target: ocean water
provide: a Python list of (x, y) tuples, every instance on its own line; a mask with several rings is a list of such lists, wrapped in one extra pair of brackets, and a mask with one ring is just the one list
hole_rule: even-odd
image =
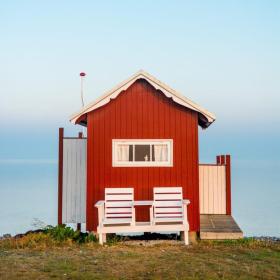
[(21, 161), (13, 161), (6, 163), (0, 163), (0, 235), (7, 233), (13, 234), (21, 233), (34, 228), (32, 225), (34, 223), (34, 219), (38, 219), (47, 224), (55, 225), (57, 218), (57, 162), (49, 160), (41, 161), (19, 160)]
[(280, 168), (279, 161), (261, 161), (253, 160), (251, 161), (246, 160), (242, 161), (235, 161), (232, 170), (232, 209), (233, 215), (246, 236), (275, 236), (280, 237), (280, 220), (279, 216), (280, 212), (280, 173), (279, 175)]
[[(55, 159), (41, 160), (22, 160), (0, 161), (0, 235), (7, 233), (14, 234), (21, 233), (33, 228), (34, 219), (38, 219), (47, 224), (55, 225), (57, 220), (57, 163)], [(279, 166), (278, 162), (250, 161), (232, 160), (232, 208), (234, 217), (246, 236), (280, 236), (280, 207)]]

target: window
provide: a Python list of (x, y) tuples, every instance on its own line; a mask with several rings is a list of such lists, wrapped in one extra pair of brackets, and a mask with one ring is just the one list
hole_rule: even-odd
[(112, 142), (112, 163), (114, 167), (119, 166), (128, 167), (137, 166), (141, 167), (148, 166), (173, 166), (173, 139), (162, 139), (158, 140), (150, 139), (136, 139), (132, 140), (128, 139), (114, 139)]

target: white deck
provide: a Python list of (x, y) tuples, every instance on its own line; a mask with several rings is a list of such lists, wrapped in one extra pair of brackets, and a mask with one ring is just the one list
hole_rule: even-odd
[(219, 215), (215, 214), (213, 215), (200, 215), (200, 238), (203, 239), (236, 239), (243, 238), (243, 233), (231, 215)]

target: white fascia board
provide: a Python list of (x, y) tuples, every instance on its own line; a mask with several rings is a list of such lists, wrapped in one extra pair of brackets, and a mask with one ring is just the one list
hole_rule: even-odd
[(81, 110), (70, 117), (70, 121), (75, 124), (78, 118), (85, 114), (98, 108), (110, 102), (111, 99), (115, 99), (120, 93), (130, 87), (136, 80), (141, 79), (145, 79), (149, 83), (156, 89), (164, 93), (168, 98), (172, 98), (174, 102), (175, 102), (183, 106), (200, 113), (206, 118), (209, 123), (215, 122), (215, 115), (211, 113), (192, 101), (187, 98), (178, 92), (172, 89), (146, 72), (141, 70), (135, 74), (128, 79), (119, 84), (96, 100), (83, 108)]

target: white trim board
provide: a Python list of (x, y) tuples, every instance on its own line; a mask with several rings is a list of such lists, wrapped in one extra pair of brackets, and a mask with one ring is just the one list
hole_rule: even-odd
[(112, 89), (93, 102), (88, 105), (84, 107), (79, 111), (70, 117), (70, 121), (75, 124), (77, 124), (78, 119), (83, 115), (96, 109), (110, 102), (111, 99), (115, 99), (121, 92), (125, 90), (133, 84), (136, 80), (140, 79), (144, 79), (156, 89), (161, 91), (163, 94), (169, 98), (172, 98), (173, 101), (185, 107), (195, 111), (200, 114), (200, 118), (203, 123), (202, 127), (206, 128), (215, 121), (215, 115), (211, 113), (197, 104), (187, 98), (178, 92), (174, 90), (154, 77), (148, 73), (142, 70), (141, 70)]

